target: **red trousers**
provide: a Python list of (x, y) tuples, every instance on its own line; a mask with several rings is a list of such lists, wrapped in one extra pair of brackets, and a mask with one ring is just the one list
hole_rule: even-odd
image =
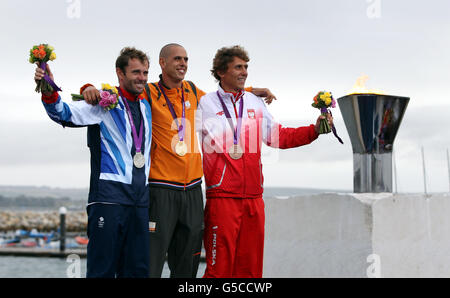
[(262, 198), (253, 199), (213, 198), (207, 200), (205, 210), (205, 220), (204, 243), (206, 254), (206, 270), (204, 276), (206, 278), (261, 278), (263, 269), (264, 235), (264, 225), (265, 221), (264, 202)]

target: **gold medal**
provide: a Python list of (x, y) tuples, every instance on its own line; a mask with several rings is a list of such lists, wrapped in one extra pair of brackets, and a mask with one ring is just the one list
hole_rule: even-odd
[(140, 168), (144, 167), (145, 163), (145, 159), (143, 154), (141, 152), (137, 152), (134, 156), (133, 158), (133, 162), (136, 168)]
[(178, 141), (176, 145), (175, 146), (175, 151), (178, 156), (182, 156), (186, 155), (186, 154), (188, 150), (186, 143), (183, 141)]
[(242, 149), (239, 145), (235, 144), (234, 144), (229, 153), (228, 153), (231, 158), (235, 160), (240, 159), (242, 157), (243, 153)]

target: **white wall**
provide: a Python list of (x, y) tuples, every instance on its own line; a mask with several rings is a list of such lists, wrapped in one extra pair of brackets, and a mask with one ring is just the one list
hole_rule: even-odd
[[(433, 195), (428, 197), (418, 194), (348, 194), (326, 193), (325, 194), (298, 196), (285, 199), (265, 198), (266, 225), (264, 277), (367, 277), (368, 270), (370, 276), (393, 277), (450, 277), (450, 197), (446, 194)], [(375, 256), (368, 257), (373, 254), (379, 255), (379, 259)]]

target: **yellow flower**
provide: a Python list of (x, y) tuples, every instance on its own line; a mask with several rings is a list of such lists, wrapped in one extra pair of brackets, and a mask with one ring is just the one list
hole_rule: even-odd
[(327, 97), (324, 101), (327, 106), (331, 104), (331, 100), (332, 101), (330, 97)]
[(49, 58), (49, 60), (53, 61), (54, 60), (56, 59), (56, 55), (55, 52), (52, 52)]
[(102, 90), (111, 90), (114, 88), (110, 85), (105, 83), (106, 84), (102, 84)]
[(331, 97), (331, 94), (328, 92), (326, 92), (324, 93), (326, 97)]
[(117, 95), (119, 94), (117, 88), (114, 86), (109, 85), (111, 84), (103, 83), (101, 89), (104, 90), (108, 90)]

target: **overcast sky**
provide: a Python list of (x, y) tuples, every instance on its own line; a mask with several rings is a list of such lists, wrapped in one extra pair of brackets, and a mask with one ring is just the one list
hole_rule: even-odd
[[(209, 71), (217, 48), (238, 44), (244, 46), (250, 54), (248, 85), (270, 88), (279, 99), (268, 108), (280, 123), (289, 126), (309, 125), (319, 114), (310, 105), (318, 90), (331, 90), (336, 98), (344, 96), (360, 75), (368, 75), (367, 87), (382, 90), (389, 94), (406, 96), (411, 98), (394, 144), (399, 192), (423, 192), (422, 162), (420, 148), (424, 146), (427, 169), (428, 191), (439, 192), (449, 191), (449, 181), (446, 150), (450, 146), (448, 89), (450, 73), (450, 2), (445, 0), (416, 1), (406, 0), (355, 0), (277, 1), (229, 0), (225, 2), (209, 0), (173, 1), (121, 1), (69, 0), (13, 1), (0, 1), (0, 28), (2, 43), (0, 134), (0, 185), (30, 185), (60, 187), (89, 187), (89, 157), (85, 129), (63, 129), (48, 118), (36, 93), (33, 78), (34, 66), (28, 63), (28, 51), (34, 44), (47, 43), (53, 45), (58, 58), (51, 63), (57, 84), (61, 86), (63, 99), (70, 100), (70, 93), (76, 93), (85, 82), (117, 84), (114, 63), (121, 47), (134, 46), (147, 52), (151, 59), (149, 81), (157, 81), (160, 71), (157, 59), (161, 46), (173, 42), (183, 44), (189, 54), (189, 69), (186, 77), (205, 91), (214, 91), (217, 85)], [(313, 187), (353, 189), (353, 166), (351, 145), (340, 113), (337, 107), (334, 113), (337, 128), (346, 145), (342, 145), (330, 135), (322, 136), (312, 145), (275, 153), (264, 159), (265, 186)]]

